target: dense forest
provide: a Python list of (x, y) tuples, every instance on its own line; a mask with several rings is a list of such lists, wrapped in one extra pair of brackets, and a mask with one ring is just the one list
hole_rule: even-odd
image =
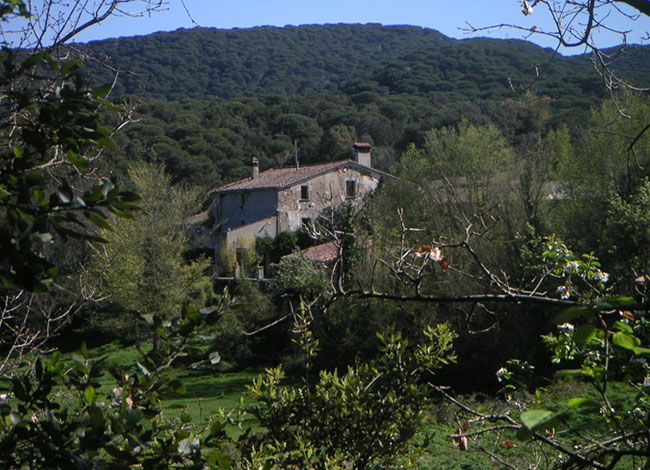
[[(43, 46), (39, 36), (30, 49), (2, 49), (0, 152), (0, 464), (7, 468), (176, 468), (265, 469), (504, 468), (629, 469), (646, 467), (650, 454), (649, 324), (650, 264), (650, 103), (647, 92), (603, 85), (613, 73), (642, 86), (650, 75), (647, 46), (600, 51), (614, 62), (599, 71), (586, 56), (564, 57), (526, 42), (482, 39), (454, 40), (428, 29), (370, 24), (224, 30), (196, 29), (80, 44)], [(372, 142), (373, 164), (398, 177), (365, 200), (332, 207), (303, 229), (206, 256), (193, 248), (194, 214), (206, 210), (210, 188), (248, 175), (251, 156), (257, 156), (263, 169), (292, 163), (295, 144), (301, 164), (345, 158), (354, 141)], [(41, 24), (69, 28), (68, 23), (47, 22), (49, 13), (31, 14), (25, 1), (3, 2), (0, 19), (20, 17), (36, 28)], [(327, 266), (298, 254), (303, 247), (333, 241), (339, 255)], [(215, 381), (242, 373), (258, 378), (233, 389)], [(217, 279), (214, 264), (238, 269), (244, 279)], [(252, 280), (261, 263), (272, 265), (272, 279)], [(213, 407), (226, 394), (236, 396), (224, 412)]]
[[(106, 161), (113, 171), (122, 173), (130, 161), (143, 160), (164, 163), (176, 182), (186, 180), (211, 187), (243, 177), (252, 154), (260, 160), (262, 169), (286, 164), (291, 161), (295, 139), (303, 164), (345, 158), (351, 141), (362, 140), (373, 143), (376, 167), (389, 171), (409, 143), (422, 143), (424, 131), (468, 119), (477, 122), (495, 122), (504, 132), (510, 124), (509, 104), (530, 93), (543, 98), (543, 109), (551, 114), (547, 122), (552, 128), (584, 121), (589, 109), (607, 94), (588, 56), (564, 57), (524, 41), (480, 39), (452, 40), (433, 30), (404, 26), (366, 25), (309, 26), (278, 28), (267, 27), (237, 30), (196, 29), (94, 42), (84, 46), (95, 60), (86, 62), (84, 69), (96, 84), (111, 82), (117, 70), (119, 76), (111, 96), (145, 100), (136, 110), (138, 120), (117, 136), (119, 144)], [(613, 69), (627, 79), (641, 82), (650, 74), (647, 48), (631, 46), (622, 51), (611, 51)]]
[[(351, 82), (371, 82), (380, 94), (426, 94), (437, 91), (442, 96), (457, 91), (467, 99), (504, 97), (508, 92), (528, 87), (540, 75), (539, 89), (546, 93), (553, 89), (553, 97), (568, 96), (574, 91), (558, 84), (575, 84), (582, 92), (601, 93), (588, 56), (565, 57), (521, 40), (470, 39), (460, 40), (449, 38), (434, 30), (410, 26), (354, 25), (312, 25), (223, 30), (201, 28), (90, 42), (76, 46), (93, 58), (86, 64), (87, 74), (100, 83), (111, 82), (116, 71), (121, 75), (115, 86), (116, 95), (141, 94), (147, 97), (170, 100), (190, 99), (213, 100), (270, 95), (311, 95), (324, 92), (336, 92)], [(615, 62), (614, 66), (625, 78), (643, 80), (648, 74), (647, 53), (644, 48), (630, 47)], [(538, 74), (548, 67), (550, 73)]]

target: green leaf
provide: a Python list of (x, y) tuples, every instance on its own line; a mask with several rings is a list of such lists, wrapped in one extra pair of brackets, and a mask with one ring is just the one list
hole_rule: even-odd
[(79, 60), (69, 60), (62, 64), (61, 69), (61, 71), (63, 75), (67, 75), (76, 71), (82, 66), (82, 62)]
[(568, 406), (570, 409), (581, 408), (599, 408), (600, 404), (597, 401), (585, 398), (580, 397), (578, 398), (574, 398), (568, 401)]
[(8, 417), (9, 424), (15, 426), (16, 426), (22, 422), (22, 417), (19, 413), (15, 412), (11, 412)]
[(106, 110), (113, 112), (119, 112), (123, 110), (121, 107), (105, 99), (95, 97), (94, 101), (99, 104), (103, 106)]
[(43, 172), (39, 171), (32, 171), (26, 175), (26, 183), (30, 186), (35, 186), (43, 184), (43, 183), (45, 179), (45, 175)]
[(198, 309), (194, 306), (190, 304), (185, 307), (185, 312), (184, 312), (187, 316), (189, 318), (196, 321), (200, 320), (201, 316)]
[(106, 209), (110, 211), (113, 214), (121, 218), (129, 219), (133, 219), (134, 217), (133, 213), (123, 211), (113, 206), (106, 206)]
[(635, 355), (650, 355), (650, 348), (638, 347), (632, 349)]
[(107, 240), (101, 237), (88, 233), (81, 232), (69, 229), (65, 227), (58, 227), (54, 226), (55, 230), (60, 234), (72, 238), (83, 239), (100, 243), (107, 243)]
[(521, 414), (520, 418), (524, 426), (532, 433), (550, 428), (556, 425), (562, 417), (563, 413), (557, 413), (549, 410), (539, 409), (527, 411)]
[(634, 335), (634, 331), (631, 326), (620, 321), (615, 321), (613, 328), (619, 331), (620, 331)]
[(175, 393), (180, 394), (184, 394), (188, 391), (187, 390), (183, 382), (179, 379), (172, 379), (168, 384), (169, 388)]
[(136, 363), (138, 367), (141, 371), (143, 375), (148, 376), (150, 376), (151, 373), (150, 372), (141, 362), (137, 361)]
[(107, 445), (103, 447), (109, 455), (117, 459), (123, 460), (132, 464), (138, 464), (140, 461), (129, 452), (122, 451), (122, 450), (112, 445)]
[(105, 98), (110, 92), (113, 86), (113, 85), (109, 83), (97, 88), (93, 91), (93, 95), (98, 98)]
[(82, 157), (75, 152), (70, 149), (67, 153), (68, 159), (74, 166), (83, 171), (88, 169), (90, 163), (86, 159)]
[(234, 466), (230, 463), (232, 462), (232, 458), (228, 455), (220, 452), (217, 457), (218, 468), (221, 470), (228, 470), (232, 468)]
[(210, 353), (209, 356), (210, 363), (213, 365), (217, 364), (221, 361), (221, 357), (219, 353), (216, 351)]
[(113, 206), (123, 211), (134, 211), (139, 210), (142, 208), (141, 207), (133, 203), (129, 202), (124, 202), (118, 201), (113, 204)]
[(84, 391), (84, 395), (86, 402), (90, 405), (94, 404), (96, 397), (94, 386), (88, 385)]
[(618, 332), (613, 335), (612, 342), (616, 345), (620, 347), (625, 349), (632, 350), (640, 346), (641, 342), (637, 337), (628, 333), (622, 332)]
[(555, 372), (554, 377), (557, 378), (567, 378), (571, 379), (576, 378), (591, 378), (592, 374), (590, 370), (586, 369), (566, 369)]
[(568, 308), (564, 310), (559, 314), (555, 317), (554, 321), (556, 325), (560, 325), (565, 323), (569, 323), (573, 322), (576, 318), (583, 318), (592, 319), (595, 317), (596, 311), (593, 307), (589, 306), (574, 306)]
[(104, 425), (104, 416), (100, 408), (94, 405), (93, 405), (88, 408), (88, 413), (91, 420), (91, 424), (93, 429), (97, 431), (103, 429)]
[(617, 296), (615, 297), (607, 297), (597, 304), (600, 309), (606, 309), (617, 308), (630, 307), (636, 303), (635, 299), (631, 297), (621, 296)]
[(94, 224), (99, 227), (105, 229), (109, 231), (113, 231), (112, 227), (105, 217), (101, 216), (96, 212), (87, 211), (85, 214), (88, 219)]
[(598, 329), (593, 326), (594, 325), (586, 324), (581, 326), (575, 331), (574, 336), (574, 341), (578, 347), (582, 347), (589, 343), (592, 339), (596, 336)]
[(29, 401), (29, 396), (28, 391), (25, 385), (28, 385), (28, 383), (25, 383), (16, 377), (12, 379), (14, 396), (22, 401)]
[(25, 69), (33, 67), (38, 64), (43, 60), (45, 56), (45, 52), (40, 52), (35, 54), (34, 54), (26, 59), (22, 64), (22, 68)]
[(138, 202), (136, 201), (142, 200), (141, 199), (140, 195), (132, 191), (121, 191), (119, 194), (120, 198), (122, 202)]
[(102, 137), (98, 139), (93, 140), (98, 146), (106, 148), (117, 148), (117, 144), (115, 143), (113, 139), (106, 137)]

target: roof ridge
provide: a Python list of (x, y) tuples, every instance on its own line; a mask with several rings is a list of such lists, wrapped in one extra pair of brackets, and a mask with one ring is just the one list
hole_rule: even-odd
[[(262, 172), (255, 178), (249, 177), (223, 185), (212, 190), (212, 192), (218, 192), (230, 190), (247, 189), (264, 189), (279, 188), (299, 181), (306, 178), (310, 178), (315, 176), (321, 171), (332, 169), (340, 165), (355, 163), (354, 160), (348, 159), (331, 162), (327, 162), (297, 167), (271, 168)], [(284, 175), (291, 176), (295, 172), (295, 179), (287, 181), (273, 181), (271, 177), (275, 176), (280, 177)]]
[(211, 193), (216, 193), (232, 191), (283, 189), (313, 178), (325, 172), (330, 171), (347, 165), (351, 165), (363, 172), (371, 172), (377, 175), (390, 178), (395, 178), (395, 177), (383, 171), (370, 167), (365, 166), (351, 159), (314, 164), (297, 167), (271, 168), (259, 173), (255, 178), (251, 177), (246, 178), (220, 186), (212, 190)]

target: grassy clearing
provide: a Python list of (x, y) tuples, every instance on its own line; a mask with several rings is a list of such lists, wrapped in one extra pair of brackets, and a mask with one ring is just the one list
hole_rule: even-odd
[[(416, 443), (422, 447), (422, 453), (417, 466), (422, 470), (437, 470), (502, 469), (503, 465), (493, 460), (484, 450), (489, 451), (508, 461), (528, 462), (543, 454), (537, 444), (517, 441), (513, 432), (494, 433), (481, 440), (486, 449), (481, 449), (475, 441), (470, 440), (468, 450), (462, 451), (455, 447), (450, 436), (457, 432), (459, 424), (468, 418), (459, 415), (457, 407), (441, 401), (430, 409), (425, 427), (416, 438)], [(254, 372), (220, 372), (208, 368), (200, 370), (180, 370), (178, 377), (183, 380), (187, 389), (187, 394), (166, 399), (163, 403), (165, 416), (172, 419), (180, 417), (181, 413), (188, 413), (196, 424), (205, 421), (222, 409), (227, 412), (239, 407), (240, 399), (246, 388), (258, 374)], [(599, 399), (588, 384), (577, 382), (560, 382), (548, 387), (541, 396), (518, 392), (512, 394), (509, 413), (516, 419), (518, 415), (517, 407), (550, 409), (556, 411), (564, 410), (569, 399), (577, 397)], [(93, 357), (108, 355), (107, 364), (127, 370), (135, 370), (138, 353), (134, 347), (125, 348), (115, 343), (89, 351)], [(599, 419), (598, 410), (575, 413), (568, 423), (573, 431), (568, 431), (564, 426), (556, 431), (556, 436), (561, 438), (564, 434), (569, 441), (576, 431), (605, 431), (603, 421)], [(480, 395), (460, 397), (463, 402), (484, 414), (502, 413), (509, 407), (502, 400)], [(615, 409), (629, 409), (635, 397), (635, 390), (623, 383), (611, 383), (608, 389), (608, 396)], [(552, 466), (556, 456), (548, 453), (540, 466)], [(112, 384), (111, 376), (105, 376), (102, 392), (108, 393)], [(505, 448), (506, 439), (516, 446), (509, 449)], [(251, 419), (243, 425), (255, 427), (255, 422)]]
[[(186, 386), (187, 392), (180, 396), (171, 397), (163, 401), (163, 408), (165, 416), (169, 418), (177, 418), (183, 413), (190, 414), (194, 423), (203, 422), (222, 409), (227, 412), (234, 409), (239, 405), (240, 399), (246, 388), (258, 374), (254, 372), (219, 372), (213, 369), (207, 369), (197, 370), (189, 369), (180, 371), (178, 376)], [(138, 359), (138, 352), (134, 346), (124, 347), (117, 343), (112, 343), (90, 350), (90, 355), (96, 358), (108, 355), (106, 365), (129, 371), (135, 370)], [(109, 393), (114, 383), (112, 377), (107, 373), (102, 380), (102, 388), (100, 393)]]
[[(168, 399), (163, 402), (163, 408), (166, 416), (172, 418), (180, 416), (183, 411), (192, 417), (194, 422), (203, 422), (210, 416), (216, 414), (220, 408), (227, 412), (239, 407), (240, 399), (246, 388), (258, 374), (250, 372), (213, 373), (202, 371), (190, 370), (178, 375), (184, 383), (188, 392), (180, 396)], [(244, 425), (254, 425), (253, 420), (244, 421)]]

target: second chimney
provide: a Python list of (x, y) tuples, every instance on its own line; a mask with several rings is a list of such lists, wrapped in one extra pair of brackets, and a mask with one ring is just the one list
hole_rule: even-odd
[(252, 177), (253, 179), (257, 179), (259, 176), (259, 162), (256, 157), (253, 157), (252, 162)]
[(356, 163), (367, 167), (371, 167), (371, 150), (372, 146), (368, 143), (354, 143), (353, 147), (354, 149), (354, 155)]

